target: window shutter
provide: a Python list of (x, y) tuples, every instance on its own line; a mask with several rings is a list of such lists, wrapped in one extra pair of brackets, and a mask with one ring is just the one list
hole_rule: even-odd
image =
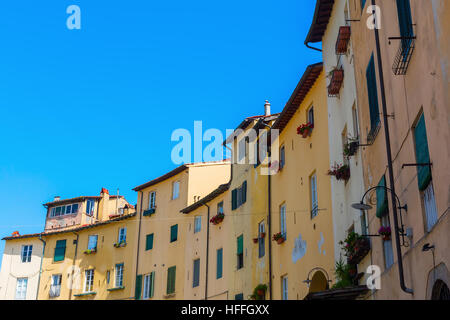
[(237, 238), (237, 253), (238, 255), (243, 254), (243, 235), (242, 235)]
[(241, 197), (242, 200), (241, 203), (242, 204), (246, 202), (247, 186), (247, 181), (244, 181), (241, 189), (242, 194)]
[(369, 105), (371, 125), (371, 130), (377, 127), (378, 123), (380, 122), (379, 115), (379, 105), (378, 100), (377, 85), (375, 72), (375, 68), (374, 57), (372, 53), (372, 55), (366, 71), (366, 75), (368, 94)]
[(146, 236), (146, 250), (150, 250), (153, 249), (153, 243), (154, 235), (153, 233)]
[(151, 271), (150, 278), (150, 287), (149, 298), (152, 298), (154, 295), (154, 287), (155, 275), (155, 271), (153, 271), (152, 273)]
[(175, 292), (175, 288), (176, 270), (176, 266), (174, 266), (168, 269), (167, 289), (167, 294), (170, 294)]
[(172, 226), (171, 227), (171, 242), (173, 242), (177, 240), (178, 226), (179, 225), (174, 225)]
[(235, 210), (237, 207), (237, 189), (233, 189), (232, 192), (232, 210)]
[(217, 250), (217, 267), (216, 278), (218, 279), (222, 278), (223, 266), (223, 250), (222, 248)]
[(63, 261), (65, 257), (66, 244), (66, 240), (58, 240), (56, 243), (55, 251), (54, 256), (54, 261)]
[[(376, 217), (381, 218), (385, 215), (386, 215), (388, 211), (388, 207), (387, 190), (383, 188), (377, 188), (376, 190), (377, 204)], [(386, 187), (386, 182), (384, 174), (378, 185), (380, 187)]]
[(199, 286), (200, 276), (200, 259), (196, 259), (195, 261), (194, 259), (193, 282), (193, 287), (195, 287)]
[(137, 275), (136, 277), (135, 294), (135, 300), (139, 300), (141, 299), (142, 281), (142, 275)]
[[(425, 121), (423, 113), (418, 122), (414, 131), (415, 144), (416, 154), (416, 163), (430, 163), (430, 158), (427, 139)], [(431, 170), (430, 166), (417, 166), (417, 170), (419, 190), (424, 191), (429, 184), (431, 180)]]

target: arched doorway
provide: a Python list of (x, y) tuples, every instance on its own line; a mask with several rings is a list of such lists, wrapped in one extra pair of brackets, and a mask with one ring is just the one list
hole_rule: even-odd
[(316, 271), (313, 276), (311, 282), (309, 289), (309, 293), (325, 291), (329, 288), (327, 279), (323, 272), (321, 271)]
[(434, 300), (450, 300), (450, 291), (446, 283), (440, 279), (435, 282), (433, 286), (431, 299)]

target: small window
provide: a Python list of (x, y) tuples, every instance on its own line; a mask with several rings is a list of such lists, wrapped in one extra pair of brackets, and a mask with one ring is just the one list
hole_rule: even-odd
[(170, 233), (170, 242), (174, 242), (177, 241), (178, 227), (177, 223), (176, 225), (171, 226)]
[(156, 207), (156, 192), (154, 191), (149, 193), (149, 204), (148, 208), (151, 209), (157, 208)]
[(308, 110), (307, 114), (308, 122), (313, 125), (314, 125), (314, 108), (312, 105)]
[(260, 258), (264, 257), (265, 253), (265, 226), (264, 222), (260, 222), (258, 226), (258, 254), (259, 258)]
[(167, 294), (171, 294), (175, 293), (176, 275), (176, 266), (171, 266), (173, 267), (168, 268), (167, 281)]
[(218, 203), (217, 206), (217, 214), (224, 214), (223, 201), (222, 201)]
[(74, 213), (78, 213), (79, 205), (80, 204), (73, 204), (72, 207), (71, 213), (74, 214)]
[(153, 232), (152, 234), (148, 234), (146, 237), (146, 251), (153, 249), (154, 236)]
[(288, 300), (288, 278), (287, 276), (283, 276), (282, 279), (282, 300)]
[(280, 170), (284, 168), (285, 164), (285, 147), (283, 144), (280, 149), (280, 159), (279, 164), (280, 162), (279, 168)]
[(245, 160), (246, 155), (246, 151), (247, 147), (246, 148), (247, 143), (246, 136), (239, 141), (239, 146), (238, 153), (239, 151), (238, 158), (238, 163), (241, 163), (242, 165), (244, 158)]
[(88, 250), (96, 250), (97, 248), (98, 235), (90, 235), (88, 241)]
[[(394, 263), (393, 247), (392, 243), (392, 239), (390, 240), (383, 240), (383, 246), (385, 261), (385, 265), (386, 269), (390, 268)], [(389, 227), (390, 228), (389, 214), (385, 214), (381, 219), (381, 225), (385, 227)]]
[(85, 271), (85, 279), (84, 292), (86, 293), (91, 292), (93, 291), (94, 277), (94, 269), (90, 269)]
[(143, 298), (145, 299), (149, 299), (153, 297), (154, 295), (154, 287), (155, 271), (154, 271), (149, 274), (145, 275), (144, 280), (144, 287)]
[(91, 216), (93, 216), (94, 212), (95, 202), (93, 199), (88, 199), (86, 202), (86, 215)]
[(194, 221), (194, 233), (197, 233), (201, 231), (201, 216), (195, 216)]
[(126, 227), (124, 227), (119, 229), (118, 239), (118, 243), (126, 243)]
[(286, 213), (286, 206), (284, 203), (280, 208), (280, 231), (281, 233), (284, 237), (286, 240), (287, 232)]
[(66, 245), (66, 240), (57, 240), (55, 249), (54, 254), (54, 262), (63, 261), (65, 257)]
[(109, 284), (110, 282), (110, 276), (111, 272), (108, 270), (106, 274), (106, 283)]
[(56, 297), (60, 296), (61, 284), (62, 279), (62, 275), (60, 274), (56, 274), (58, 275), (52, 275), (52, 277), (50, 289), (49, 293), (50, 297)]
[(354, 104), (352, 109), (353, 127), (353, 135), (355, 138), (359, 138), (359, 128), (358, 115), (356, 107), (356, 105)]
[(310, 198), (311, 204), (310, 202), (311, 212), (311, 218), (314, 218), (318, 213), (318, 204), (317, 185), (317, 177), (315, 173), (310, 177)]
[(217, 250), (217, 263), (216, 274), (216, 278), (218, 279), (222, 278), (223, 272), (223, 248), (221, 248)]
[(238, 270), (244, 267), (244, 258), (243, 251), (244, 253), (243, 246), (243, 235), (240, 235), (237, 239), (237, 268)]
[(26, 298), (27, 288), (28, 278), (17, 278), (15, 300), (25, 300)]
[(366, 76), (368, 95), (370, 122), (371, 126), (369, 135), (372, 141), (374, 139), (378, 129), (380, 122), (380, 118), (378, 98), (377, 79), (376, 81), (375, 65), (373, 53), (368, 64), (366, 71)]
[(123, 263), (121, 264), (116, 264), (115, 269), (115, 287), (120, 288), (118, 287), (123, 287), (123, 275), (124, 265)]
[(174, 183), (173, 181), (172, 192), (172, 198), (173, 200), (178, 198), (179, 197), (179, 193), (180, 183), (179, 181), (175, 181)]
[(31, 262), (32, 252), (32, 245), (23, 245), (22, 248), (21, 255), (21, 259), (22, 263)]
[(197, 287), (199, 286), (200, 276), (200, 259), (195, 259), (193, 263), (193, 287)]

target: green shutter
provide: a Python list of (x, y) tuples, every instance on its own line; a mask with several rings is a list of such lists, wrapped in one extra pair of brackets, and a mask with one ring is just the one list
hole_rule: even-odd
[(135, 300), (139, 300), (141, 299), (142, 281), (142, 275), (137, 275), (136, 277), (135, 294)]
[[(376, 190), (377, 206), (376, 215), (378, 218), (382, 218), (388, 211), (388, 205), (387, 190), (384, 188), (377, 188)], [(384, 174), (378, 185), (380, 187), (386, 187), (386, 180)]]
[(169, 268), (168, 267), (167, 285), (167, 294), (170, 294), (175, 292), (175, 288), (176, 272), (176, 266), (174, 266)]
[(217, 267), (216, 278), (218, 279), (222, 278), (223, 268), (223, 250), (222, 248), (217, 250)]
[(153, 249), (153, 243), (154, 235), (153, 233), (146, 236), (146, 250), (150, 250)]
[(232, 210), (235, 210), (237, 207), (237, 189), (233, 189), (232, 192)]
[(150, 278), (150, 291), (149, 296), (151, 299), (154, 295), (154, 289), (155, 275), (155, 271), (153, 271), (152, 273), (151, 271)]
[(377, 127), (380, 121), (379, 114), (379, 109), (378, 96), (375, 69), (374, 57), (372, 53), (372, 55), (366, 71), (366, 75), (368, 94), (369, 106), (371, 126), (371, 130)]
[(241, 197), (242, 201), (241, 202), (242, 204), (246, 202), (247, 186), (247, 181), (244, 181), (242, 185), (241, 191), (242, 193)]
[(171, 229), (170, 242), (172, 242), (177, 241), (178, 225), (173, 225), (172, 227), (171, 225)]
[(200, 276), (200, 259), (196, 259), (195, 261), (194, 259), (193, 270), (193, 287), (195, 287), (199, 286)]
[(242, 235), (237, 238), (237, 254), (240, 255), (238, 254), (243, 254), (243, 235)]
[[(430, 158), (427, 139), (426, 129), (424, 115), (422, 114), (418, 122), (414, 131), (415, 144), (416, 154), (416, 163), (430, 163)], [(417, 166), (417, 170), (419, 190), (424, 191), (429, 184), (431, 180), (431, 170), (430, 166)]]
[(54, 261), (63, 261), (65, 257), (66, 245), (66, 240), (58, 240), (56, 243), (56, 245), (54, 255)]
[(235, 300), (244, 300), (243, 294), (241, 292), (240, 294), (236, 294), (235, 296)]

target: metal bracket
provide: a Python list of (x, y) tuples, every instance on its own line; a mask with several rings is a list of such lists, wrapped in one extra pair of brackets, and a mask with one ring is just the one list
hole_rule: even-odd
[(402, 170), (404, 167), (415, 166), (432, 166), (432, 165), (431, 161), (430, 163), (413, 163), (403, 164), (402, 166)]
[(416, 39), (416, 36), (408, 37), (403, 37), (399, 36), (401, 37), (388, 37), (389, 42), (388, 40), (389, 45), (391, 44), (391, 40), (411, 40)]

